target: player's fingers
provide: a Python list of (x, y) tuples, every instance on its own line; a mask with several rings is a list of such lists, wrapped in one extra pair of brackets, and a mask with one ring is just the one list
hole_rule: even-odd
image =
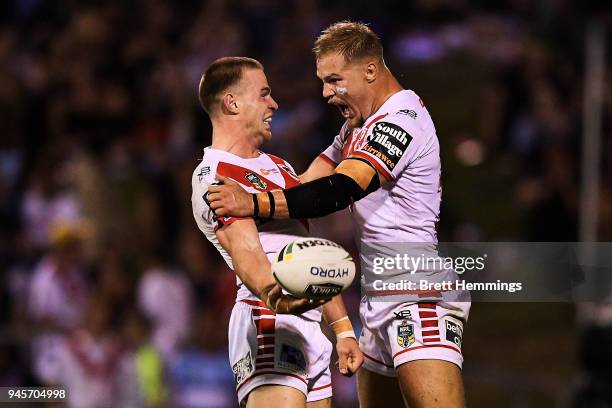
[(219, 175), (218, 174), (217, 178), (220, 182), (226, 185), (238, 185), (238, 183), (233, 180), (233, 179)]
[(358, 371), (361, 366), (363, 362), (363, 357), (357, 356), (351, 356), (348, 360), (347, 369), (348, 367), (349, 375), (352, 375)]
[(223, 186), (221, 185), (214, 185), (214, 184), (208, 186), (208, 192), (211, 193), (217, 193), (221, 191)]
[(212, 203), (212, 202), (217, 201), (221, 199), (221, 194), (218, 192), (210, 192), (210, 190), (207, 196), (208, 201)]

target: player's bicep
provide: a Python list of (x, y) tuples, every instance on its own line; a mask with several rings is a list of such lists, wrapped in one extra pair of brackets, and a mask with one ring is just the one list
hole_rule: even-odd
[(372, 182), (373, 177), (379, 177), (378, 173), (372, 165), (364, 159), (356, 158), (349, 158), (342, 161), (335, 170), (335, 172), (343, 174), (349, 177), (364, 191), (366, 191)]
[(316, 157), (305, 172), (299, 176), (301, 182), (304, 183), (327, 176), (331, 175), (336, 167), (336, 163), (322, 154)]

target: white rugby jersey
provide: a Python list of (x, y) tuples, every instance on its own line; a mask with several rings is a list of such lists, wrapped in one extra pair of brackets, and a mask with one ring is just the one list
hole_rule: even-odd
[(354, 203), (351, 207), (353, 217), (357, 225), (357, 242), (399, 243), (404, 242), (437, 243), (436, 224), (438, 220), (441, 197), (441, 188), (440, 184), (441, 166), (438, 140), (433, 122), (421, 99), (412, 90), (403, 90), (391, 96), (373, 115), (366, 120), (361, 128), (351, 129), (345, 124), (330, 146), (319, 156), (335, 165), (348, 157), (360, 158), (373, 165), (389, 182), (364, 198)]
[[(199, 228), (221, 254), (229, 267), (233, 270), (232, 259), (219, 243), (216, 236), (215, 231), (224, 225), (229, 225), (238, 219), (234, 217), (216, 217), (206, 202), (205, 197), (209, 186), (218, 182), (217, 175), (231, 178), (242, 186), (246, 190), (251, 193), (270, 191), (293, 187), (301, 182), (291, 166), (281, 158), (260, 152), (259, 156), (255, 158), (245, 159), (228, 152), (207, 147), (204, 151), (202, 161), (196, 168), (192, 177), (192, 207), (194, 217)], [(287, 244), (300, 237), (308, 236), (308, 221), (302, 220), (285, 219), (287, 220), (273, 220), (265, 222), (258, 221), (257, 226), (262, 247), (269, 259), (273, 258), (277, 252)], [(238, 289), (237, 300), (248, 299), (258, 300), (240, 281), (237, 276)]]

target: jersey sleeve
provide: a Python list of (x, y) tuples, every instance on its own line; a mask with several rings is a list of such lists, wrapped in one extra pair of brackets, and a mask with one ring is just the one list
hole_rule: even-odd
[(235, 217), (220, 217), (216, 216), (211, 208), (208, 198), (208, 189), (210, 185), (214, 185), (218, 183), (211, 174), (210, 167), (200, 165), (193, 174), (192, 183), (192, 208), (194, 217), (199, 228), (203, 231), (211, 231), (215, 232), (225, 225), (229, 225), (239, 219)]
[(338, 135), (335, 136), (333, 141), (331, 145), (320, 154), (319, 157), (328, 162), (334, 166), (337, 166), (342, 160), (342, 150), (348, 135), (348, 128), (346, 122), (342, 127)]
[(351, 156), (366, 160), (388, 181), (392, 181), (408, 166), (427, 150), (428, 138), (424, 131), (415, 122), (411, 122), (403, 116), (396, 115), (394, 116), (386, 116), (372, 123), (369, 127), (363, 144), (358, 148), (354, 150)]

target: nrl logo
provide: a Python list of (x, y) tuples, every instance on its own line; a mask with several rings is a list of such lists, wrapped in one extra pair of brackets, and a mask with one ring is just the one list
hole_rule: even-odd
[(256, 174), (252, 172), (250, 172), (245, 175), (245, 179), (251, 183), (256, 189), (261, 190), (266, 190), (267, 188), (267, 184)]
[(413, 325), (404, 320), (397, 328), (397, 341), (399, 346), (405, 348), (409, 347), (411, 345), (415, 342), (415, 336), (414, 329)]

